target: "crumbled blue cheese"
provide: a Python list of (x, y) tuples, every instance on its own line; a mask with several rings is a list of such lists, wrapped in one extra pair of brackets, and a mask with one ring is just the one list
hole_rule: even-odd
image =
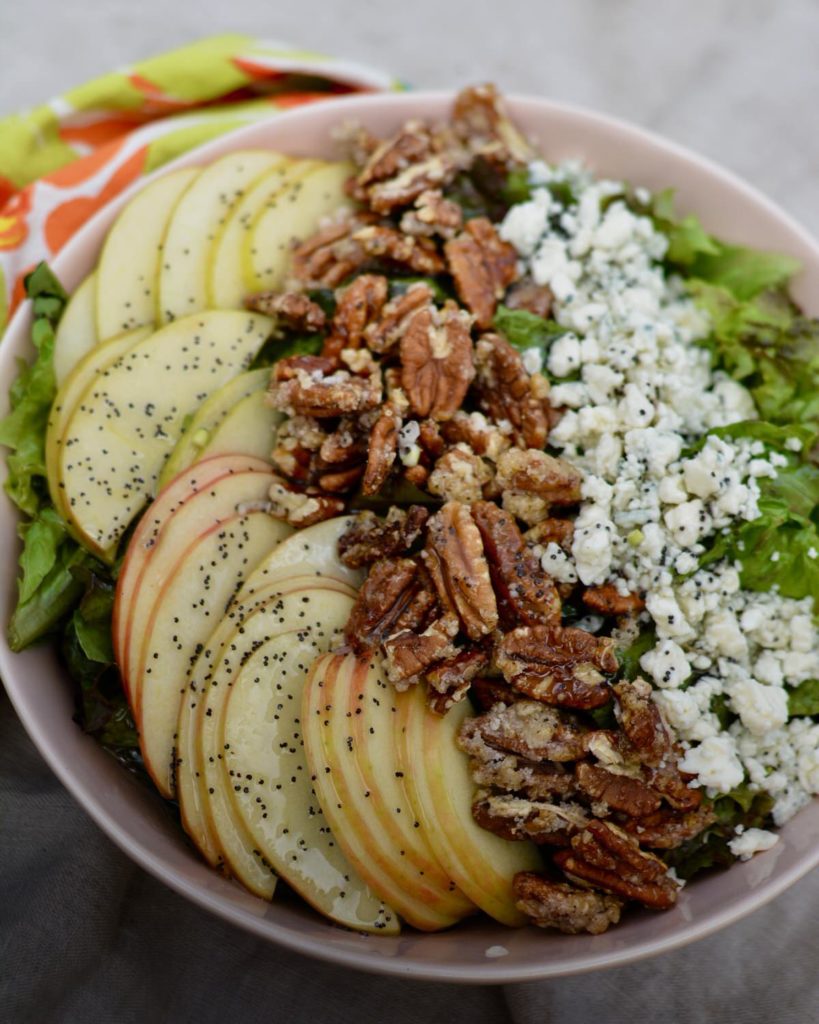
[(742, 861), (750, 860), (756, 853), (770, 850), (778, 841), (779, 837), (772, 831), (756, 828), (745, 829), (741, 826), (737, 826), (736, 836), (727, 843), (732, 853)]
[(738, 786), (744, 779), (744, 770), (737, 754), (735, 740), (731, 735), (723, 735), (707, 737), (697, 746), (689, 749), (679, 763), (680, 770), (696, 776), (698, 784), (716, 792), (728, 792)]

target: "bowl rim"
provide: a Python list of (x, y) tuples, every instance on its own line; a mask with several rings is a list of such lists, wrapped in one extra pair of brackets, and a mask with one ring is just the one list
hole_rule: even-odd
[[(295, 931), (273, 919), (252, 914), (217, 892), (207, 890), (168, 864), (146, 842), (129, 834), (111, 815), (93, 788), (84, 786), (50, 746), (47, 728), (28, 712), (14, 682), (16, 654), (9, 649), (3, 630), (0, 639), (0, 674), (10, 700), (27, 733), (54, 774), (103, 832), (132, 860), (170, 888), (198, 906), (251, 933), (300, 954), (371, 973), (424, 980), (474, 984), (518, 983), (579, 974), (621, 966), (674, 950), (726, 928), (777, 897), (819, 864), (819, 846), (806, 850), (788, 869), (773, 873), (769, 879), (725, 909), (718, 909), (704, 919), (687, 922), (675, 933), (655, 941), (646, 940), (618, 949), (595, 954), (593, 944), (572, 963), (552, 965), (545, 956), (542, 963), (518, 966), (498, 960), (454, 967), (442, 962), (371, 956), (363, 945), (360, 951), (341, 948)], [(212, 152), (221, 153), (227, 140), (238, 145), (270, 123), (280, 127), (316, 116), (316, 111), (332, 101), (340, 119), (379, 104), (409, 111), (421, 102), (451, 102), (457, 90), (430, 90), (413, 92), (380, 92), (330, 98), (249, 122), (192, 149), (137, 180), (88, 219), (49, 263), (58, 275), (65, 266), (70, 267), (75, 249), (81, 248), (87, 235), (94, 235), (101, 220), (109, 218), (151, 181), (180, 167), (206, 162)], [(695, 165), (762, 209), (795, 236), (819, 263), (819, 243), (793, 216), (731, 170), (685, 146), (622, 119), (581, 106), (513, 92), (505, 96), (510, 108), (539, 110), (573, 118), (592, 130), (604, 129), (657, 148), (683, 164)], [(3, 333), (2, 342), (21, 335), (27, 342), (32, 303), (26, 299), (15, 312)]]

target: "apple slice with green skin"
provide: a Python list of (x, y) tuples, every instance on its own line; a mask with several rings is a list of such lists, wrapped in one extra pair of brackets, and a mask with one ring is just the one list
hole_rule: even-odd
[(246, 312), (209, 311), (175, 321), (135, 345), (102, 372), (82, 395), (65, 429), (58, 474), (70, 520), (84, 546), (107, 562), (113, 559), (121, 536), (155, 490), (161, 467), (181, 434), (183, 422), (211, 393), (247, 367), (270, 334), (271, 319)]
[(96, 327), (96, 273), (92, 271), (75, 290), (64, 310), (56, 330), (53, 353), (53, 365), (57, 386), (60, 387), (70, 372), (80, 361), (98, 342)]
[(367, 882), (410, 923), (422, 930), (438, 930), (449, 927), (476, 908), (461, 894), (441, 866), (411, 807), (394, 746), (395, 689), (385, 678), (377, 660), (356, 658), (352, 653), (339, 652), (317, 659), (305, 684), (302, 717), (304, 739), (319, 798), (338, 842)]
[[(357, 930), (394, 935), (400, 930), (396, 915), (373, 893), (346, 858), (323, 815), (311, 781), (301, 738), (300, 711), (304, 680), (316, 653), (316, 638), (302, 633), (288, 633), (270, 641), (255, 651), (233, 680), (225, 705), (223, 740), (222, 781), (239, 813), (268, 862), (307, 902), (335, 922)], [(344, 622), (338, 619), (333, 633), (325, 619), (319, 647), (329, 647), (339, 639)]]
[(312, 589), (318, 582), (354, 600), (356, 592), (345, 584), (329, 579), (318, 579), (314, 572), (305, 575), (291, 574), (286, 581), (257, 587), (252, 594), (234, 601), (206, 643), (187, 675), (185, 692), (180, 708), (176, 742), (176, 789), (183, 826), (207, 861), (217, 867), (224, 865), (224, 856), (218, 838), (206, 812), (206, 794), (199, 736), (206, 709), (205, 700), (212, 674), (234, 632), (243, 627), (245, 621), (270, 602), (278, 602), (284, 594)]
[(126, 636), (132, 602), (147, 563), (154, 553), (164, 529), (171, 517), (185, 502), (217, 480), (230, 474), (254, 470), (265, 474), (270, 467), (264, 462), (253, 457), (241, 456), (223, 456), (201, 461), (175, 478), (157, 497), (142, 517), (132, 535), (118, 575), (112, 619), (112, 636), (115, 660), (118, 665), (123, 665)]
[(246, 395), (215, 429), (200, 453), (198, 458), (207, 458), (221, 453), (236, 452), (254, 455), (261, 458), (268, 458), (275, 444), (276, 429), (282, 419), (282, 414), (268, 403), (266, 389)]
[[(257, 504), (266, 498), (272, 478), (272, 471), (261, 472), (249, 470), (226, 475), (189, 498), (170, 516), (139, 577), (133, 580), (134, 590), (130, 598), (121, 659), (118, 664), (135, 716), (139, 721), (141, 700), (140, 690), (144, 669), (141, 652), (150, 634), (149, 625), (158, 596), (176, 577), (189, 552), (203, 536), (222, 523), (232, 520), (249, 504)], [(240, 549), (235, 554), (240, 572), (236, 589), (243, 583), (248, 572), (282, 540), (292, 532), (290, 527), (269, 517), (276, 542), (262, 548), (254, 557)], [(214, 569), (215, 576), (225, 568), (231, 570), (235, 567), (223, 566), (223, 558)], [(224, 603), (225, 607), (235, 592), (231, 590)], [(183, 677), (190, 665), (186, 665), (181, 673)], [(196, 603), (193, 599), (191, 611), (195, 611)], [(215, 625), (211, 622), (209, 634)]]
[(162, 258), (162, 241), (172, 212), (180, 196), (200, 172), (200, 168), (184, 168), (166, 174), (142, 188), (121, 211), (107, 235), (100, 257), (97, 272), (96, 303), (96, 324), (98, 337), (103, 341), (135, 327), (155, 324), (157, 282)]
[[(237, 375), (209, 397), (194, 414), (164, 465), (157, 485), (162, 488), (181, 471), (191, 465), (201, 457), (202, 451), (214, 432), (226, 418), (246, 397), (257, 392), (264, 392), (270, 380), (270, 368), (262, 368)], [(273, 438), (271, 433), (268, 443), (267, 454), (273, 449)], [(240, 448), (236, 452), (244, 453)]]
[(204, 710), (198, 717), (198, 730), (196, 736), (198, 771), (203, 784), (201, 790), (206, 820), (216, 837), (229, 870), (253, 891), (253, 884), (257, 884), (258, 865), (268, 866), (255, 840), (247, 830), (220, 780), (222, 776), (224, 708), (234, 677), (254, 651), (275, 636), (296, 631), (309, 638), (316, 645), (333, 632), (335, 620), (345, 621), (353, 604), (353, 598), (329, 587), (292, 591), (273, 598), (245, 620), (228, 638), (210, 674), (206, 691), (201, 698)]
[(322, 219), (353, 205), (344, 190), (344, 185), (354, 172), (352, 165), (342, 162), (319, 165), (275, 195), (257, 214), (250, 231), (245, 234), (242, 255), (244, 285), (248, 291), (280, 289), (290, 269), (294, 244), (307, 238), (318, 229)]
[(512, 882), (516, 872), (542, 870), (542, 859), (532, 843), (507, 841), (483, 829), (474, 821), (471, 810), (476, 788), (469, 769), (468, 757), (457, 747), (456, 738), (463, 721), (472, 714), (471, 705), (464, 699), (441, 718), (428, 709), (423, 686), (415, 686), (398, 696), (394, 725), (396, 750), (413, 808), (440, 862), (459, 887), (479, 908), (499, 922), (512, 927), (523, 926), (528, 921), (515, 905)]
[(143, 638), (129, 690), (135, 698), (140, 744), (146, 766), (162, 795), (170, 799), (174, 794), (173, 762), (176, 731), (187, 671), (243, 580), (249, 566), (278, 543), (282, 536), (282, 525), (259, 511), (219, 522), (188, 548), (155, 600), (146, 623)]
[(209, 250), (235, 205), (261, 176), (286, 160), (282, 155), (268, 150), (242, 150), (226, 155), (207, 166), (182, 194), (172, 212), (162, 244), (162, 258), (157, 291), (157, 323), (163, 323), (208, 308), (207, 282)]
[(320, 164), (314, 160), (285, 160), (255, 182), (234, 207), (210, 249), (208, 277), (208, 305), (212, 308), (231, 309), (241, 307), (248, 290), (242, 276), (242, 253), (244, 241), (258, 215), (281, 191)]
[(45, 443), (46, 476), (52, 501), (64, 519), (70, 520), (59, 469), (66, 429), (81, 398), (103, 372), (136, 344), (150, 335), (151, 329), (147, 327), (140, 327), (108, 340), (89, 351), (74, 367), (64, 380), (53, 400), (48, 419)]

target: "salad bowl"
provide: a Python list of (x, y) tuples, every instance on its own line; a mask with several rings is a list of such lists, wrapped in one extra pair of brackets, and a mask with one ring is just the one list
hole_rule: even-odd
[[(266, 903), (209, 869), (187, 842), (167, 806), (73, 723), (72, 697), (54, 651), (46, 645), (12, 654), (4, 637), (0, 641), (0, 673), (23, 724), (50, 767), (103, 831), (140, 866), (198, 905), (267, 940), (298, 952), (367, 971), (433, 980), (478, 983), (526, 981), (610, 967), (665, 952), (705, 936), (740, 919), (782, 892), (819, 863), (819, 801), (814, 801), (785, 825), (773, 850), (727, 871), (709, 873), (682, 891), (676, 908), (660, 916), (647, 911), (631, 914), (617, 930), (601, 935), (562, 936), (533, 929), (509, 930), (480, 917), (450, 932), (377, 937), (351, 933), (329, 924), (295, 898)], [(672, 143), (611, 118), (545, 100), (512, 97), (509, 112), (550, 161), (581, 159), (595, 174), (636, 183), (653, 191), (674, 188), (681, 213), (696, 213), (709, 231), (734, 243), (788, 253), (804, 267), (792, 286), (793, 297), (809, 315), (819, 315), (819, 245), (780, 209), (730, 173)], [(178, 159), (171, 168), (199, 166), (238, 149), (269, 148), (300, 158), (337, 156), (336, 131), (343, 122), (356, 121), (377, 135), (390, 134), (411, 116), (433, 120), (445, 117), (453, 97), (448, 92), (355, 97), (312, 105), (236, 130)], [(103, 209), (83, 227), (55, 259), (51, 267), (69, 292), (92, 270), (107, 232), (119, 210), (149, 179), (144, 179)], [(15, 315), (0, 351), (0, 378), (4, 382), (2, 403), (19, 357), (30, 355), (31, 311), (26, 303)], [(4, 495), (0, 504), (0, 542), (7, 567), (17, 564), (17, 513)], [(0, 620), (8, 621), (16, 599), (15, 575), (9, 570), (0, 590)]]

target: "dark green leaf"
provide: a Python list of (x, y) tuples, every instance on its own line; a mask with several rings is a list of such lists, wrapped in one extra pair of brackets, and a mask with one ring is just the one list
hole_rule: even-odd
[(748, 300), (765, 291), (782, 287), (799, 271), (801, 265), (799, 261), (787, 255), (762, 251), (738, 246), (716, 243), (718, 251), (710, 253), (701, 250), (691, 266), (690, 276), (724, 288), (740, 300)]
[(83, 593), (84, 587), (82, 581), (77, 579), (72, 570), (89, 558), (72, 539), (64, 538), (59, 545), (54, 563), (37, 588), (25, 602), (18, 603), (8, 627), (9, 646), (16, 651), (23, 650), (35, 641), (56, 630), (73, 609)]
[(648, 628), (628, 647), (618, 649), (616, 653), (620, 664), (621, 674), (627, 679), (633, 679), (640, 674), (640, 658), (656, 645), (657, 639), (653, 628)]
[(66, 536), (66, 526), (61, 517), (51, 505), (40, 510), (32, 521), (22, 524), (20, 531), (24, 543), (19, 562), (22, 575), (19, 584), (19, 602), (23, 603), (28, 602), (56, 563), (60, 544)]
[(800, 716), (819, 716), (819, 679), (808, 679), (798, 685), (789, 692), (789, 713), (791, 717)]
[(503, 195), (509, 206), (524, 202), (530, 199), (532, 194), (532, 187), (527, 166), (510, 170), (502, 189)]
[(324, 342), (324, 336), (319, 333), (304, 335), (290, 335), (274, 336), (267, 341), (254, 360), (251, 369), (256, 369), (269, 366), (281, 359), (295, 355), (317, 355), (321, 352)]
[(435, 302), (441, 306), (447, 299), (454, 297), (437, 281), (430, 277), (409, 276), (405, 277), (394, 277), (389, 280), (389, 299), (403, 295), (413, 285), (417, 283), (424, 283), (431, 289)]

